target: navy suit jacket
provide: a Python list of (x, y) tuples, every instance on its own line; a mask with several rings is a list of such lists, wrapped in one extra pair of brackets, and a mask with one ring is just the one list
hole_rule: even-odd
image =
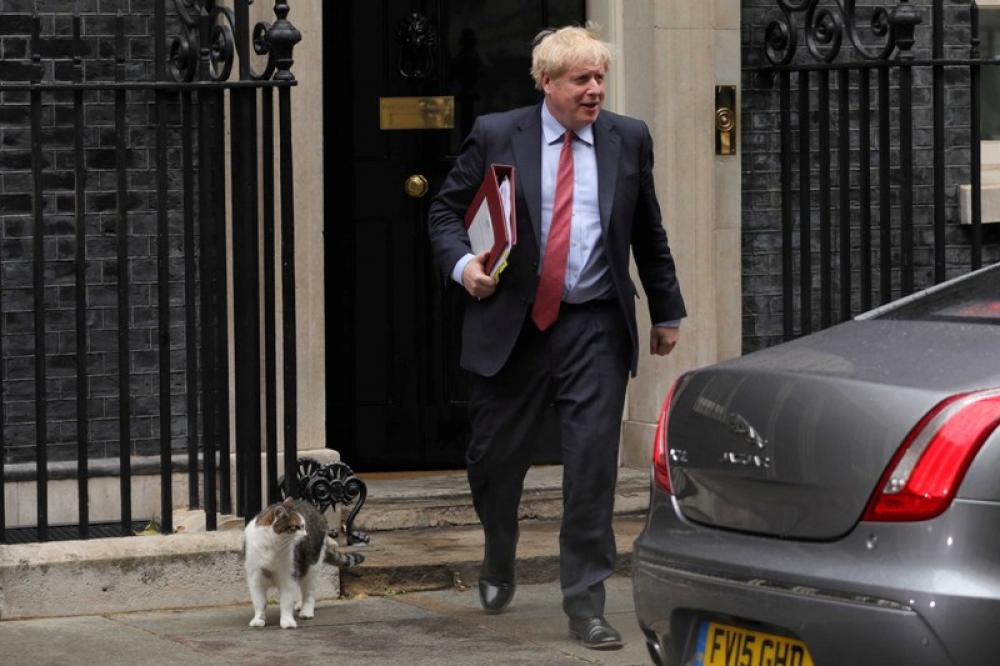
[[(493, 296), (479, 301), (470, 297), (463, 320), (461, 367), (483, 376), (493, 376), (502, 368), (509, 357), (531, 307), (537, 287), (541, 231), (541, 106), (537, 105), (478, 117), (456, 162), (429, 208), (429, 233), (435, 259), (447, 281), (457, 261), (471, 250), (463, 222), (465, 213), (490, 164), (512, 164), (516, 170), (516, 211), (518, 240)], [(653, 322), (677, 320), (686, 315), (654, 188), (652, 138), (644, 122), (602, 110), (594, 124), (602, 238), (616, 297), (622, 310), (624, 331), (631, 343), (631, 372), (636, 374), (638, 341), (634, 302), (638, 295), (629, 273), (629, 249), (634, 256)]]

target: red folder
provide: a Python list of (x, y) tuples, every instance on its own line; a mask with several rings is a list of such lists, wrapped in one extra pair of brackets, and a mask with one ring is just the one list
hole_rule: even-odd
[(506, 266), (508, 256), (512, 247), (516, 245), (515, 180), (515, 168), (509, 165), (491, 164), (479, 188), (466, 212), (464, 224), (469, 236), (473, 254), (477, 255), (486, 250), (490, 251), (485, 266), (485, 272), (496, 279)]

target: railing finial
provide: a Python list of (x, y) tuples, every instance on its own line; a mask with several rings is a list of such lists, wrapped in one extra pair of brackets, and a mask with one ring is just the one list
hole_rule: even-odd
[(907, 0), (901, 0), (900, 4), (891, 11), (890, 20), (896, 44), (900, 52), (900, 60), (912, 60), (914, 56), (912, 50), (915, 41), (914, 37), (916, 26), (922, 22), (922, 13)]
[(295, 77), (290, 70), (294, 61), (292, 57), (293, 48), (302, 38), (300, 31), (286, 19), (289, 12), (289, 6), (286, 0), (276, 0), (274, 10), (277, 19), (270, 29), (268, 36), (276, 67), (275, 80), (294, 81)]

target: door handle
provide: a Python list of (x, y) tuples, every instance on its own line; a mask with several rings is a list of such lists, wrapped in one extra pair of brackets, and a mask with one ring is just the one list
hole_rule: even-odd
[(716, 155), (736, 155), (736, 138), (735, 134), (737, 114), (736, 107), (736, 86), (716, 86), (716, 105), (715, 116), (716, 138)]
[(420, 198), (426, 195), (429, 188), (429, 184), (426, 178), (421, 174), (412, 174), (404, 181), (404, 189), (407, 195), (414, 198)]

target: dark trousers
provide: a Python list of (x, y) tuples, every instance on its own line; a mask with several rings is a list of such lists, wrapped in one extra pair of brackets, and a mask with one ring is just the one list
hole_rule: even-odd
[(493, 378), (472, 375), (470, 390), (471, 441), (467, 456), (469, 481), (477, 514), (484, 528), (486, 547), (481, 575), (494, 580), (512, 581), (518, 526), (518, 505), (540, 422), (546, 410), (555, 407), (559, 422), (563, 464), (563, 517), (560, 535), (560, 574), (564, 611), (573, 619), (603, 614), (605, 594), (603, 581), (613, 573), (616, 553), (612, 521), (620, 427), (628, 369), (629, 352), (626, 328), (617, 302), (601, 301), (578, 305), (563, 305), (556, 323), (542, 334), (528, 318), (509, 361)]

